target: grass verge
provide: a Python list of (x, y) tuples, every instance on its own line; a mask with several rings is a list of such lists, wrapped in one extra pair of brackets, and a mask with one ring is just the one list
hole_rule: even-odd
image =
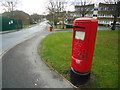
[(54, 28), (57, 29), (66, 29), (66, 25), (62, 26), (64, 25), (57, 25), (55, 26), (54, 24)]
[(27, 25), (23, 25), (23, 28), (29, 27), (35, 24), (29, 24)]
[[(93, 60), (92, 71), (91, 79), (93, 79), (88, 84), (83, 86), (83, 87), (95, 88), (117, 88), (118, 86), (118, 31), (111, 31), (101, 30), (103, 31), (98, 31), (97, 35), (96, 46)], [(54, 33), (49, 35), (41, 42), (42, 46), (40, 49), (41, 51), (41, 56), (45, 61), (47, 64), (51, 66), (55, 69), (61, 74), (67, 78), (69, 81), (69, 73), (68, 73), (70, 69), (71, 57), (72, 39), (72, 32), (62, 32), (60, 33)]]

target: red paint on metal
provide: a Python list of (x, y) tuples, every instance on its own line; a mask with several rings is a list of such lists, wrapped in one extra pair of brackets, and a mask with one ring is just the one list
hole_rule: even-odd
[[(84, 73), (90, 71), (92, 67), (92, 62), (94, 50), (96, 36), (98, 23), (98, 20), (91, 18), (77, 18), (79, 19), (75, 19), (74, 22), (74, 26), (73, 31), (74, 31), (73, 35), (72, 50), (72, 60), (71, 65), (74, 70), (79, 72)], [(76, 33), (78, 32), (81, 32), (85, 34), (83, 36), (85, 37), (82, 37), (84, 40), (74, 38), (77, 36), (75, 35), (80, 35)]]
[(52, 31), (52, 27), (50, 27), (50, 31)]

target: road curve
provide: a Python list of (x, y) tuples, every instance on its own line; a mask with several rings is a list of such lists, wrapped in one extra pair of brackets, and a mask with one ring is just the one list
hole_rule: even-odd
[(6, 53), (3, 57), (2, 60), (2, 88), (73, 88), (68, 82), (56, 73), (53, 71), (43, 62), (38, 54), (37, 50), (37, 46), (38, 46), (40, 41), (47, 35), (51, 32), (46, 32), (39, 33), (35, 36), (30, 39), (23, 42), (17, 45)]

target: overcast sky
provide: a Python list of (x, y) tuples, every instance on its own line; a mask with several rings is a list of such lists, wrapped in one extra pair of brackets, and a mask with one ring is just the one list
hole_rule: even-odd
[[(18, 5), (17, 10), (21, 10), (29, 14), (38, 13), (38, 14), (45, 14), (46, 13), (46, 8), (45, 8), (47, 6), (47, 2), (48, 0), (18, 0), (21, 1), (20, 4)], [(67, 8), (67, 10), (74, 10), (74, 7), (73, 6), (70, 6)], [(2, 13), (3, 12), (3, 8), (0, 6), (0, 13)], [(93, 2), (97, 1), (97, 0), (93, 0)], [(69, 1), (72, 1), (72, 0), (69, 0)], [(73, 0), (74, 1), (74, 0)]]

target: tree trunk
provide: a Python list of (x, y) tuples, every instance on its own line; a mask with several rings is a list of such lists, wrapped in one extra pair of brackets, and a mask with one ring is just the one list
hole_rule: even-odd
[(64, 29), (64, 20), (62, 24), (62, 29)]
[(114, 16), (113, 27), (112, 25), (111, 30), (115, 30), (116, 28), (116, 26), (117, 16)]
[(64, 29), (64, 18), (62, 18), (62, 29)]
[(86, 15), (82, 14), (82, 18), (83, 17)]

